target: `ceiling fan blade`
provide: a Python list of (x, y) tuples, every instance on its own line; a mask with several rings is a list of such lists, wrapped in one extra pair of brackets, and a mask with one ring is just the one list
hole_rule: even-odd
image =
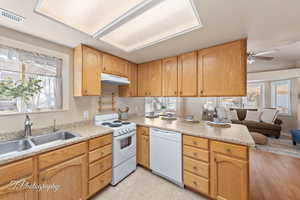
[(265, 60), (266, 61), (270, 61), (274, 59), (274, 57), (270, 57), (260, 56), (254, 56), (255, 59)]
[(281, 50), (277, 49), (272, 49), (270, 50), (263, 51), (255, 53), (254, 52), (254, 56), (259, 56), (269, 54), (275, 53)]

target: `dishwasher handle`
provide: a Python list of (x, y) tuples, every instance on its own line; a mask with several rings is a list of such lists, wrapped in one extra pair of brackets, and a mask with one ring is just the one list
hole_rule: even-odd
[(164, 138), (169, 139), (167, 138), (174, 140), (179, 140), (177, 141), (181, 140), (181, 134), (177, 132), (165, 130), (155, 128), (151, 128), (150, 131), (150, 136)]

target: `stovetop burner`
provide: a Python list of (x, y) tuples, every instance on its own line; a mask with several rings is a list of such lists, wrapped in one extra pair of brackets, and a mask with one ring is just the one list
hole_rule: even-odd
[(109, 126), (113, 123), (108, 122), (105, 122), (100, 125), (105, 125), (103, 126), (107, 125)]
[(109, 125), (111, 127), (119, 127), (123, 125), (119, 123), (114, 123)]
[(129, 122), (122, 122), (123, 125), (127, 125), (131, 123)]
[(113, 121), (113, 123), (122, 123), (122, 121), (120, 120), (117, 120)]

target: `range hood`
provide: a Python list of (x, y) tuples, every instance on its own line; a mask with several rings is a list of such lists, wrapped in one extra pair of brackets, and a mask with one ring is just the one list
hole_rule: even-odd
[(115, 75), (108, 74), (104, 73), (101, 73), (101, 81), (107, 83), (118, 85), (126, 85), (130, 83), (130, 80), (129, 82), (128, 78)]

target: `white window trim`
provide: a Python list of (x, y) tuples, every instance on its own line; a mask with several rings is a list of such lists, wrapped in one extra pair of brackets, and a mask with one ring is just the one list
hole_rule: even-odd
[[(257, 82), (253, 83), (247, 83), (247, 88), (250, 85), (259, 85), (260, 87), (260, 95), (261, 107), (256, 108), (259, 109), (257, 110), (264, 108), (266, 104), (266, 100), (265, 93), (266, 89), (265, 88), (265, 82)], [(247, 98), (248, 94), (247, 95), (246, 97), (242, 97), (242, 104), (244, 104), (244, 98)]]
[(292, 90), (291, 85), (291, 80), (278, 80), (276, 81), (272, 81), (270, 82), (271, 90), (271, 103), (272, 107), (276, 108), (276, 102), (275, 102), (277, 98), (275, 96), (276, 94), (272, 85), (272, 84), (277, 82), (288, 81), (288, 91), (289, 89), (288, 94), (288, 113), (279, 113), (279, 116), (290, 116), (292, 115), (291, 100), (291, 94)]
[[(69, 81), (70, 77), (70, 67), (69, 59), (70, 61), (69, 55), (37, 46), (22, 42), (14, 40), (4, 37), (0, 36), (0, 44), (1, 44), (15, 48), (21, 49), (32, 52), (36, 52), (50, 56), (51, 56), (62, 59), (63, 60), (62, 67), (62, 109), (56, 110), (42, 111), (30, 112), (33, 113), (53, 112), (64, 111), (68, 111), (70, 106), (69, 104), (70, 92), (70, 85)], [(13, 115), (18, 115), (23, 114), (25, 113), (13, 112), (5, 113), (5, 112), (0, 114), (0, 116)]]

